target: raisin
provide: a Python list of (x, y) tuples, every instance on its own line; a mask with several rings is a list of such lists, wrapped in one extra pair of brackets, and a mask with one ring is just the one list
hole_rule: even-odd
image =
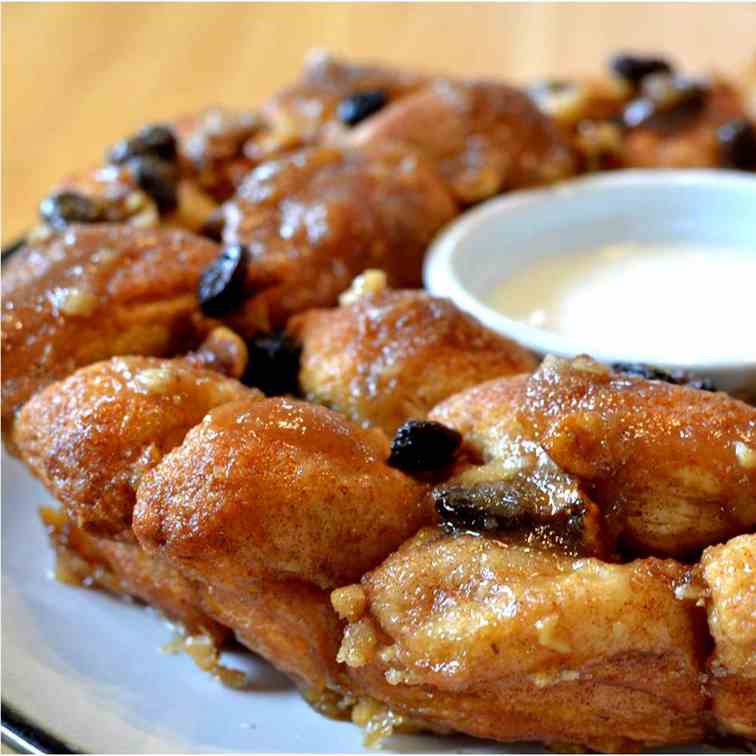
[(397, 430), (392, 443), (388, 464), (401, 470), (412, 471), (432, 470), (451, 463), (462, 442), (462, 437), (460, 433), (437, 422), (409, 420)]
[(295, 343), (283, 331), (261, 334), (249, 343), (249, 361), (247, 370), (243, 379), (244, 383), (259, 389), (268, 396), (288, 394), (300, 395), (299, 375), (301, 347)]
[(614, 372), (637, 376), (650, 380), (654, 380), (711, 392), (716, 391), (714, 384), (710, 380), (698, 378), (685, 371), (676, 371), (668, 372), (644, 363), (616, 363), (611, 366)]
[(628, 103), (623, 112), (623, 124), (628, 128), (648, 127), (667, 133), (678, 131), (694, 124), (705, 108), (709, 90), (703, 83), (680, 78), (661, 76), (655, 76), (648, 79), (648, 86), (643, 95)]
[(473, 486), (453, 485), (436, 488), (431, 493), (435, 507), (445, 531), (471, 531), (480, 532), (500, 529), (507, 519), (510, 527), (520, 523), (522, 514), (515, 508), (510, 518), (493, 514), (494, 510), (501, 510), (500, 491), (496, 484), (480, 484)]
[(577, 555), (605, 556), (606, 545), (597, 521), (598, 511), (594, 506), (591, 511), (581, 496), (556, 509), (550, 506), (549, 485), (542, 490), (537, 480), (526, 476), (519, 480), (498, 480), (470, 485), (450, 484), (433, 489), (431, 494), (444, 531), (450, 534), (465, 533), (518, 533), (525, 543), (536, 543)]
[(756, 170), (756, 127), (748, 119), (737, 119), (721, 126), (716, 133), (720, 151), (720, 160), (723, 167), (741, 170)]
[(198, 234), (221, 244), (223, 237), (223, 231), (225, 224), (225, 217), (221, 207), (211, 212), (198, 230)]
[(384, 107), (388, 101), (386, 94), (381, 90), (372, 90), (368, 91), (355, 93), (341, 100), (338, 106), (338, 115), (340, 120), (347, 126), (354, 126), (366, 118)]
[(102, 210), (98, 203), (86, 196), (72, 191), (63, 191), (46, 197), (40, 204), (39, 209), (40, 218), (52, 228), (60, 229), (72, 223), (94, 223), (103, 220)]
[(138, 186), (154, 200), (161, 214), (175, 210), (178, 204), (178, 170), (174, 164), (151, 156), (141, 156), (128, 161), (128, 166), (131, 171)]
[(225, 247), (213, 263), (203, 272), (198, 285), (198, 298), (201, 309), (207, 316), (216, 317), (224, 315), (238, 306), (243, 298), (248, 256), (246, 248), (242, 245), (231, 245)]
[(176, 138), (172, 130), (165, 126), (159, 125), (151, 125), (145, 127), (132, 137), (122, 140), (112, 147), (107, 156), (108, 162), (115, 164), (123, 164), (134, 158), (148, 156), (157, 158), (172, 163), (176, 162), (178, 154)]
[(639, 85), (644, 78), (652, 74), (663, 73), (672, 73), (673, 69), (669, 62), (663, 59), (654, 57), (644, 57), (622, 53), (614, 56), (611, 60), (609, 66), (613, 73), (635, 86)]

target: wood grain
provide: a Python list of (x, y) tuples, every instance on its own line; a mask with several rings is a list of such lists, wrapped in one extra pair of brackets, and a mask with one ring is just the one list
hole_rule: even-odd
[(756, 5), (620, 4), (211, 4), (44, 4), (2, 5), (3, 105), (3, 241), (13, 239), (33, 222), (38, 201), (55, 180), (100, 158), (105, 146), (144, 123), (215, 103), (250, 107), (295, 76), (306, 51), (322, 46), (347, 55), (466, 74), (487, 74), (517, 80), (582, 73), (598, 73), (609, 53), (624, 48), (663, 52), (684, 65), (735, 72), (745, 67), (754, 52)]

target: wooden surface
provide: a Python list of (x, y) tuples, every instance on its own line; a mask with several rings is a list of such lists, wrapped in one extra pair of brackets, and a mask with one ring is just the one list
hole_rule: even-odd
[(523, 80), (576, 73), (598, 73), (608, 54), (621, 48), (658, 51), (697, 69), (713, 67), (732, 73), (744, 69), (756, 50), (756, 5), (655, 5), (325, 4), (144, 5), (110, 4), (2, 5), (3, 79), (3, 241), (11, 240), (33, 222), (38, 201), (55, 180), (99, 158), (105, 146), (144, 123), (215, 103), (250, 107), (295, 76), (307, 49), (322, 47), (356, 57), (375, 58), (429, 69)]

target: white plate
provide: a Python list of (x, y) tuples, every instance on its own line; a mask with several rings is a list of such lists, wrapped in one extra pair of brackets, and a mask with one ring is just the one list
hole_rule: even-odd
[[(63, 585), (52, 578), (53, 555), (37, 513), (38, 508), (54, 502), (21, 464), (2, 451), (2, 700), (38, 728), (78, 752), (215, 752), (219, 751), (310, 752), (364, 752), (360, 730), (350, 723), (333, 721), (318, 715), (303, 701), (289, 681), (258, 657), (241, 653), (228, 655), (227, 662), (250, 672), (251, 688), (241, 691), (229, 690), (195, 667), (186, 655), (171, 655), (160, 650), (172, 637), (172, 630), (153, 610), (100, 593)], [(462, 737), (396, 736), (383, 742), (383, 752), (426, 753), (543, 753), (536, 745), (525, 744), (504, 745)], [(666, 749), (665, 753), (685, 753), (691, 748)], [(707, 747), (696, 752), (717, 753)]]

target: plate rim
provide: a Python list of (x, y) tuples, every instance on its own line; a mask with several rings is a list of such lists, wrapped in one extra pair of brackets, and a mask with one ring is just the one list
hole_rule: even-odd
[(2, 736), (2, 742), (23, 753), (38, 754), (63, 754), (84, 753), (79, 749), (73, 749), (70, 744), (60, 739), (37, 724), (3, 700), (0, 705), (2, 710), (2, 722), (0, 728)]

